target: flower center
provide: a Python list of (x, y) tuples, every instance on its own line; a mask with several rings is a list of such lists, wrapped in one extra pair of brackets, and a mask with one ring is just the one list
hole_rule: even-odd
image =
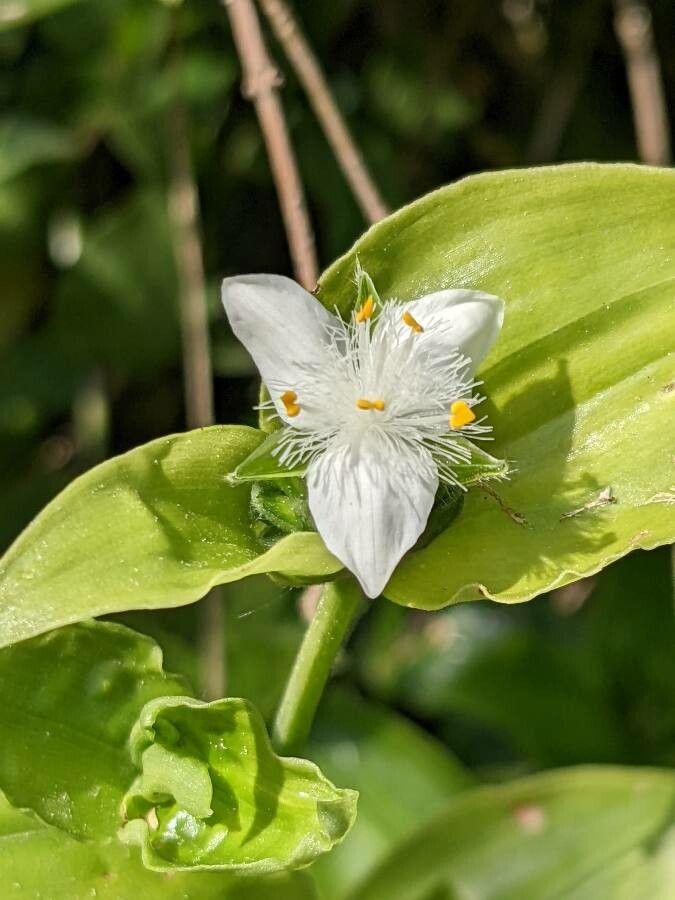
[(449, 426), (454, 429), (459, 429), (475, 420), (476, 416), (466, 402), (461, 399), (452, 403), (450, 409)]
[(385, 408), (385, 402), (381, 399), (370, 400), (365, 398), (359, 398), (356, 402), (357, 408), (361, 410), (372, 410), (383, 411)]
[(300, 406), (297, 402), (297, 393), (291, 390), (287, 390), (282, 394), (280, 398), (285, 407), (286, 413), (289, 417), (294, 417), (298, 415), (301, 410)]

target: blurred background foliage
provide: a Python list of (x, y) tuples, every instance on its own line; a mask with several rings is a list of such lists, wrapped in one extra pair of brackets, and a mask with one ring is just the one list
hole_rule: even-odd
[[(219, 278), (242, 271), (292, 272), (262, 140), (252, 108), (239, 91), (239, 69), (224, 9), (216, 0), (170, 5), (152, 0), (0, 0), (0, 543), (4, 548), (47, 500), (74, 476), (100, 459), (185, 426), (176, 271), (167, 206), (171, 143), (170, 117), (178, 102), (186, 108), (192, 161), (199, 193), (214, 365), (217, 422), (253, 422), (257, 378), (245, 353), (230, 335), (217, 301)], [(310, 752), (338, 782), (363, 788), (358, 833), (317, 869), (327, 885), (337, 870), (353, 881), (367, 855), (349, 856), (356, 841), (376, 852), (434, 810), (449, 793), (476, 777), (492, 779), (578, 762), (674, 764), (675, 735), (672, 584), (669, 552), (662, 550), (622, 560), (591, 583), (514, 608), (479, 602), (432, 614), (413, 613), (380, 601), (364, 619), (340, 663), (337, 687), (327, 697)], [(631, 160), (637, 156), (625, 66), (613, 27), (614, 6), (598, 0), (453, 0), (449, 2), (320, 0), (295, 7), (379, 188), (392, 209), (442, 184), (477, 170), (580, 159)], [(270, 716), (303, 628), (295, 593), (262, 579), (226, 588), (229, 693), (250, 697)], [(270, 34), (270, 46), (286, 77), (282, 97), (306, 189), (322, 266), (346, 249), (366, 226), (295, 80)], [(129, 616), (123, 620), (156, 636), (165, 648), (168, 665), (196, 677), (194, 608)], [(651, 0), (652, 24), (668, 96), (675, 92), (675, 6), (668, 0)]]

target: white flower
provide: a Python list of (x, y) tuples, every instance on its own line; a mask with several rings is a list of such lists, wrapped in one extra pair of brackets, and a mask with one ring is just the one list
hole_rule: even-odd
[(475, 392), (473, 373), (497, 337), (503, 321), (503, 302), (495, 296), (472, 290), (443, 290), (407, 303), (377, 303), (369, 296), (347, 323), (327, 310), (310, 294), (289, 278), (270, 275), (252, 275), (225, 279), (222, 288), (222, 299), (233, 330), (253, 357), (285, 428), (278, 450), (279, 461), (289, 467), (306, 461), (309, 510), (327, 547), (358, 579), (369, 598), (380, 595), (398, 562), (424, 531), (440, 480), (454, 484), (453, 465), (468, 459), (471, 450), (457, 437), (481, 437), (491, 430), (472, 410), (481, 399)]

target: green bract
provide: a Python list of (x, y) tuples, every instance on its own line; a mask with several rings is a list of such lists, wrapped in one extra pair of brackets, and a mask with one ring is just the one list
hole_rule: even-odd
[(598, 900), (602, 898), (665, 900), (672, 897), (673, 803), (675, 799), (675, 775), (668, 770), (601, 767), (551, 772), (499, 786), (478, 788), (460, 795), (436, 818), (394, 849), (388, 860), (358, 889), (349, 895), (349, 900), (424, 900), (466, 896), (490, 900), (573, 897), (577, 900)]
[(410, 606), (436, 608), (452, 602), (486, 596), (505, 601), (524, 600), (600, 568), (636, 547), (652, 548), (675, 538), (671, 464), (673, 372), (668, 356), (675, 331), (675, 216), (675, 172), (636, 166), (584, 164), (488, 174), (469, 178), (430, 194), (374, 226), (321, 277), (317, 296), (328, 307), (347, 312), (355, 301), (351, 278), (357, 258), (371, 275), (383, 300), (396, 297), (403, 301), (442, 288), (480, 288), (506, 299), (504, 331), (479, 371), (495, 439), (491, 452), (508, 460), (515, 470), (509, 482), (487, 492), (470, 491), (458, 520), (427, 548), (405, 558), (384, 593), (391, 599)]
[(305, 866), (337, 844), (352, 826), (356, 813), (356, 791), (335, 789), (314, 764), (304, 759), (278, 757), (273, 751), (260, 715), (246, 700), (228, 699), (205, 703), (185, 698), (162, 698), (146, 705), (131, 737), (132, 755), (141, 773), (125, 799), (126, 816), (131, 820), (123, 832), (127, 841), (141, 843), (144, 865), (159, 871), (196, 868), (262, 873)]
[[(228, 475), (228, 482), (234, 485), (249, 481), (281, 480), (304, 475), (306, 471), (306, 465), (299, 465), (293, 468), (287, 468), (279, 463), (275, 454), (281, 440), (281, 430), (277, 429), (267, 436), (261, 444)], [(462, 438), (457, 438), (457, 443), (462, 444), (470, 450), (471, 458), (469, 462), (455, 464), (453, 468), (456, 474), (458, 483), (467, 487), (481, 482), (508, 477), (509, 468), (507, 462), (495, 458), (484, 449), (474, 445)]]

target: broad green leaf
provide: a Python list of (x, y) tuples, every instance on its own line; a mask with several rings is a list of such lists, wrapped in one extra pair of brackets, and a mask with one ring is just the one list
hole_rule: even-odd
[(124, 845), (117, 840), (81, 842), (45, 823), (33, 811), (17, 809), (0, 793), (0, 881), (3, 887), (3, 897), (19, 900), (89, 900), (92, 896), (104, 900), (184, 900), (309, 900), (316, 900), (316, 893), (310, 879), (303, 873), (292, 873), (261, 878), (242, 878), (223, 873), (172, 873), (170, 877), (150, 871), (143, 866), (137, 851)]
[(114, 836), (119, 826), (121, 801), (137, 773), (127, 747), (130, 732), (146, 702), (156, 697), (191, 693), (183, 679), (163, 673), (161, 651), (154, 641), (114, 623), (85, 622), (46, 634), (0, 651), (0, 731), (3, 737), (0, 758), (0, 787), (15, 806), (31, 808), (48, 823), (84, 840)]
[(325, 306), (347, 312), (355, 300), (353, 276), (357, 258), (372, 277), (382, 298), (408, 299), (443, 288), (477, 288), (502, 296), (507, 303), (503, 333), (479, 372), (495, 437), (494, 454), (510, 461), (515, 470), (509, 482), (488, 491), (470, 490), (459, 519), (427, 548), (408, 555), (390, 582), (385, 595), (402, 604), (427, 608), (484, 596), (504, 601), (520, 601), (593, 572), (636, 547), (650, 548), (673, 540), (671, 434), (673, 368), (668, 356), (675, 331), (675, 216), (675, 172), (636, 166), (582, 164), (479, 175), (432, 193), (374, 226), (322, 276), (317, 294)]
[(306, 752), (333, 780), (356, 787), (359, 792), (358, 815), (354, 826), (341, 845), (316, 861), (311, 870), (325, 900), (341, 900), (349, 894), (354, 885), (383, 860), (394, 845), (442, 809), (453, 795), (470, 785), (470, 776), (444, 747), (415, 725), (392, 711), (362, 699), (353, 691), (333, 689), (323, 698)]
[(0, 647), (89, 616), (132, 609), (177, 606), (198, 600), (214, 585), (239, 579), (251, 574), (277, 572), (290, 579), (312, 577), (320, 581), (342, 568), (326, 550), (316, 533), (289, 534), (265, 551), (252, 529), (249, 513), (249, 486), (229, 486), (225, 476), (258, 445), (264, 435), (247, 427), (216, 426), (156, 440), (100, 465), (74, 481), (37, 516), (0, 561)]
[(614, 900), (673, 900), (675, 838), (673, 807), (675, 800), (675, 773), (669, 770), (589, 767), (551, 772), (496, 787), (482, 787), (459, 795), (444, 812), (395, 848), (383, 866), (350, 895), (350, 900), (437, 900), (469, 896), (478, 900), (534, 900), (610, 898)]
[(146, 705), (130, 739), (131, 752), (141, 773), (124, 800), (128, 822), (123, 834), (126, 840), (141, 845), (145, 866), (158, 871), (189, 869), (222, 870), (246, 873), (268, 873), (307, 865), (338, 843), (352, 826), (356, 813), (356, 792), (335, 788), (311, 761), (276, 756), (259, 713), (247, 701), (233, 698), (205, 703), (187, 698), (160, 698)]

